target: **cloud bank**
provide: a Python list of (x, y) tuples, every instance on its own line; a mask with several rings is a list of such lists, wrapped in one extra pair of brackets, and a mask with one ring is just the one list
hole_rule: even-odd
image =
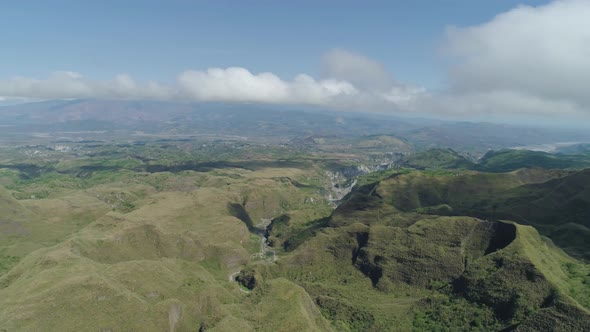
[(174, 93), (171, 88), (163, 86), (154, 82), (150, 82), (143, 84), (139, 84), (129, 76), (124, 74), (118, 75), (110, 81), (98, 81), (85, 78), (80, 73), (68, 71), (53, 72), (48, 78), (40, 79), (21, 77), (17, 77), (6, 80), (0, 80), (0, 95), (4, 97), (50, 99), (65, 98), (102, 98), (125, 99), (170, 99)]
[(309, 75), (301, 74), (297, 76), (291, 81), (285, 81), (271, 73), (253, 74), (246, 69), (238, 67), (231, 67), (226, 69), (214, 68), (204, 71), (186, 71), (178, 77), (179, 96), (190, 100), (205, 101), (234, 102), (251, 102), (285, 104), (304, 104), (329, 105), (339, 98), (356, 95), (360, 92), (349, 82), (332, 79), (317, 81)]
[(245, 68), (235, 67), (185, 71), (178, 75), (174, 84), (164, 85), (154, 82), (138, 82), (124, 73), (106, 81), (93, 80), (74, 72), (57, 72), (44, 79), (17, 77), (0, 81), (0, 98), (17, 97), (49, 99), (56, 98), (95, 98), (172, 100), (315, 105), (333, 109), (375, 112), (408, 112), (443, 116), (520, 115), (580, 117), (590, 115), (590, 60), (590, 0), (558, 0), (539, 7), (519, 6), (480, 25), (467, 27), (448, 27), (443, 44), (444, 53), (452, 64), (449, 69), (448, 86), (435, 92), (396, 80), (383, 65), (362, 55), (338, 49), (329, 52), (323, 56), (323, 69), (318, 79), (303, 73), (287, 81), (270, 72), (254, 73)]
[(361, 88), (369, 90), (386, 90), (401, 83), (395, 81), (392, 76), (383, 65), (364, 56), (340, 49), (334, 49), (323, 56), (323, 76), (349, 82)]
[[(408, 104), (421, 89), (414, 88), (395, 82), (384, 74), (382, 66), (362, 56), (338, 49), (336, 61), (348, 57), (345, 64), (329, 62), (328, 67), (334, 69), (337, 77), (328, 77), (318, 80), (307, 74), (299, 74), (291, 80), (284, 80), (271, 72), (253, 73), (242, 67), (210, 68), (204, 71), (189, 70), (178, 74), (175, 84), (166, 86), (153, 82), (139, 83), (129, 76), (122, 74), (108, 81), (97, 81), (89, 79), (76, 72), (55, 72), (45, 79), (38, 79), (21, 77), (0, 81), (0, 97), (22, 97), (43, 99), (66, 98), (148, 99), (153, 100), (174, 100), (208, 102), (229, 102), (313, 105), (338, 109), (378, 110), (393, 106), (399, 103), (400, 107)], [(354, 72), (362, 73), (362, 67), (369, 70), (360, 76), (358, 81), (354, 79)], [(381, 82), (377, 89), (374, 82)]]
[(332, 105), (340, 98), (354, 97), (360, 92), (349, 82), (334, 79), (316, 80), (308, 75), (300, 74), (291, 81), (286, 81), (271, 73), (254, 74), (244, 68), (231, 67), (229, 68), (211, 68), (205, 71), (186, 71), (177, 76), (176, 85), (166, 86), (153, 82), (142, 84), (127, 75), (118, 75), (111, 80), (105, 81), (91, 80), (76, 72), (54, 72), (48, 78), (40, 79), (21, 77), (0, 81), (0, 98), (20, 97), (46, 99), (61, 98), (95, 98), (173, 100), (228, 102), (245, 102), (260, 103)]
[(590, 95), (588, 91), (590, 82), (590, 1), (584, 0), (559, 0), (540, 7), (520, 6), (510, 11), (499, 15), (485, 24), (464, 28), (448, 27), (444, 50), (457, 64), (449, 71), (449, 90), (441, 102), (449, 104), (463, 112), (484, 112), (525, 113), (563, 115), (587, 114), (590, 107)]

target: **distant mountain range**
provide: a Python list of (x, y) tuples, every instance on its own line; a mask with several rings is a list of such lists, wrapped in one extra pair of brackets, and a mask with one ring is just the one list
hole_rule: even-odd
[(487, 123), (459, 122), (392, 116), (324, 111), (307, 107), (289, 107), (269, 105), (205, 103), (180, 103), (145, 101), (71, 100), (55, 100), (0, 107), (0, 124), (5, 134), (41, 132), (102, 131), (135, 132), (139, 131), (152, 134), (179, 135), (221, 134), (251, 137), (276, 137), (288, 140), (313, 135), (328, 135), (343, 137), (383, 134), (392, 135), (405, 139), (419, 149), (424, 149), (445, 146), (459, 151), (484, 153), (489, 149), (497, 149), (536, 144), (544, 144), (560, 142), (590, 142), (590, 132), (526, 127)]

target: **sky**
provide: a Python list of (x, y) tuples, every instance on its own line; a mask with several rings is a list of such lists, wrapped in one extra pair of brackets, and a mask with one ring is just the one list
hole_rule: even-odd
[(23, 1), (4, 1), (0, 17), (0, 101), (69, 98), (139, 99), (306, 105), (346, 111), (422, 115), (490, 120), (539, 118), (549, 121), (577, 122), (590, 119), (590, 44), (590, 0), (518, 1), (501, 0), (389, 1), (172, 1), (84, 1)]

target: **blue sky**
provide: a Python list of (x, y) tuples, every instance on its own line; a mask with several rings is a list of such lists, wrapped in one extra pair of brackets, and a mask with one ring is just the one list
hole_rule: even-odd
[(467, 26), (485, 22), (520, 3), (539, 4), (547, 1), (512, 1), (504, 0), (484, 1), (462, 0), (434, 1), (415, 0), (411, 1), (148, 1), (12, 1), (3, 3), (0, 24), (0, 64), (0, 77), (23, 76), (43, 76), (53, 71), (72, 70), (97, 79), (107, 78), (120, 73), (126, 73), (138, 79), (171, 80), (182, 70), (215, 67), (241, 66), (255, 72), (270, 71), (288, 79), (299, 73), (316, 73), (320, 71), (320, 57), (325, 52), (337, 48), (361, 53), (384, 64), (400, 80), (428, 87), (440, 86), (446, 67), (438, 49), (447, 25)]
[(0, 15), (0, 103), (18, 99), (29, 100), (69, 98), (137, 99), (306, 105), (346, 111), (401, 114), (486, 120), (534, 118), (552, 122), (590, 122), (590, 99), (586, 87), (590, 85), (590, 0), (512, 1), (508, 0), (316, 1), (48, 1), (14, 1), (3, 3)]

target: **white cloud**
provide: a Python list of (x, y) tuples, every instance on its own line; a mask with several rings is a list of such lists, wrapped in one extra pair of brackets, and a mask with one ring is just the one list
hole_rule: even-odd
[(521, 6), (497, 16), (485, 24), (464, 28), (448, 28), (445, 51), (458, 62), (452, 69), (449, 77), (451, 98), (458, 103), (457, 107), (464, 108), (466, 112), (510, 112), (544, 114), (580, 114), (590, 109), (590, 95), (587, 90), (590, 84), (590, 0), (564, 0), (537, 7)]
[(90, 80), (78, 73), (65, 71), (52, 73), (49, 77), (42, 79), (19, 77), (0, 81), (0, 96), (20, 97), (44, 99), (61, 98), (65, 99), (78, 98), (175, 100), (288, 104), (304, 104), (337, 107), (347, 104), (346, 101), (362, 93), (350, 83), (345, 81), (334, 79), (317, 80), (306, 74), (297, 75), (292, 81), (286, 81), (271, 73), (254, 74), (244, 68), (232, 67), (228, 68), (211, 68), (205, 71), (186, 71), (177, 76), (176, 85), (165, 86), (152, 82), (142, 84), (125, 74), (118, 75), (111, 80), (103, 81)]
[(362, 55), (340, 49), (334, 49), (323, 56), (323, 76), (332, 79), (338, 79), (350, 82), (360, 88), (370, 90), (386, 90), (399, 83), (394, 80), (392, 76), (383, 65)]
[(155, 82), (140, 83), (127, 75), (119, 75), (108, 81), (91, 80), (75, 72), (57, 72), (44, 79), (37, 79), (20, 77), (0, 81), (0, 96), (49, 99), (54, 98), (98, 98), (174, 100), (316, 105), (334, 109), (374, 112), (410, 112), (443, 116), (505, 116), (511, 114), (522, 116), (566, 116), (573, 118), (590, 115), (590, 60), (590, 0), (558, 0), (539, 7), (521, 6), (497, 16), (488, 22), (476, 26), (448, 28), (444, 45), (445, 52), (453, 61), (448, 80), (450, 86), (440, 91), (430, 91), (395, 80), (383, 65), (362, 55), (338, 49), (328, 52), (323, 58), (323, 68), (321, 79), (303, 73), (288, 81), (270, 72), (254, 73), (242, 67), (212, 68), (200, 71), (190, 70), (179, 74), (174, 85), (162, 85)]
[(222, 101), (278, 102), (287, 98), (288, 92), (288, 84), (284, 82), (279, 78), (271, 73), (263, 73), (254, 75), (244, 68), (233, 67), (228, 69), (214, 68), (210, 69), (204, 72), (200, 71), (188, 71), (181, 74), (178, 79), (181, 89), (187, 96), (192, 97), (196, 100)]
[(178, 77), (180, 95), (192, 100), (205, 101), (240, 102), (251, 102), (285, 104), (305, 104), (328, 105), (335, 99), (344, 96), (353, 95), (358, 92), (354, 86), (348, 82), (335, 80), (327, 80), (317, 81), (310, 76), (302, 74), (297, 76), (293, 81), (285, 81), (271, 73), (253, 74), (245, 68), (231, 67), (226, 69), (212, 68), (205, 71), (186, 71)]
[(428, 97), (428, 93), (426, 89), (417, 87), (397, 85), (390, 88), (387, 92), (382, 94), (382, 98), (388, 102), (399, 106), (403, 109), (410, 110), (409, 108), (415, 103), (420, 100)]
[(359, 54), (340, 49), (336, 49), (327, 53), (323, 58), (323, 76), (335, 79), (339, 79), (353, 84), (359, 91), (354, 97), (343, 101), (343, 107), (359, 111), (378, 112), (401, 112), (416, 111), (415, 103), (426, 96), (427, 92), (424, 88), (412, 86), (395, 80), (391, 73), (380, 63)]
[(17, 77), (7, 80), (0, 80), (0, 95), (13, 97), (49, 99), (56, 98), (111, 98), (134, 99), (148, 98), (149, 99), (164, 99), (172, 97), (172, 91), (168, 88), (153, 82), (141, 85), (136, 83), (132, 78), (127, 75), (119, 75), (110, 81), (97, 81), (87, 79), (77, 72), (62, 71), (52, 73), (48, 78), (40, 79), (21, 77)]
[(491, 91), (460, 93), (448, 93), (425, 95), (416, 102), (414, 108), (424, 113), (437, 114), (445, 116), (462, 117), (476, 117), (505, 118), (509, 116), (527, 117), (539, 119), (558, 116), (564, 118), (574, 119), (588, 116), (585, 109), (572, 101), (563, 99), (549, 99), (513, 91)]

